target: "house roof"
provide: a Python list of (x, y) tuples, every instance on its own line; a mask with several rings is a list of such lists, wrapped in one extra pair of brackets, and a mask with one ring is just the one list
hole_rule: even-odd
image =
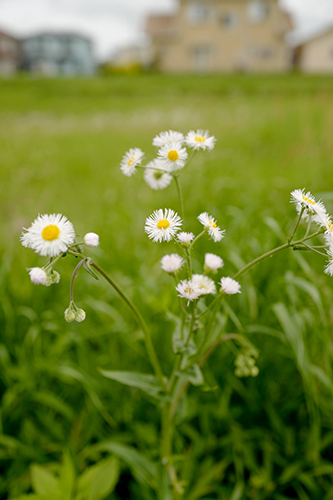
[(60, 37), (68, 37), (79, 38), (87, 41), (92, 42), (91, 38), (80, 33), (73, 32), (59, 31), (48, 31), (44, 32), (41, 32), (32, 34), (24, 38), (26, 40), (34, 38), (46, 37), (49, 36), (62, 38)]
[(290, 44), (295, 47), (299, 47), (307, 44), (312, 42), (312, 41), (317, 39), (323, 37), (333, 31), (333, 24), (331, 21), (330, 23), (305, 32), (304, 31), (300, 32), (295, 31), (295, 32), (291, 34), (290, 39)]
[(146, 34), (153, 36), (169, 35), (173, 33), (175, 28), (175, 15), (149, 15), (146, 20), (145, 26), (145, 30)]

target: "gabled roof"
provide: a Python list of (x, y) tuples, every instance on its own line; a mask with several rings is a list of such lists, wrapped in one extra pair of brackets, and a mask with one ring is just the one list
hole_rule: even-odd
[(297, 47), (310, 43), (314, 40), (321, 38), (333, 31), (333, 23), (331, 22), (329, 23), (306, 32), (295, 32), (291, 34), (290, 42), (292, 46)]

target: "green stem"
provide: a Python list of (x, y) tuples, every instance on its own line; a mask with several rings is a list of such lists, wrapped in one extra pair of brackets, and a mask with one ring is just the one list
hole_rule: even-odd
[(144, 170), (148, 169), (149, 170), (154, 170), (159, 171), (170, 174), (170, 171), (166, 169), (160, 168), (157, 169), (157, 168), (147, 166), (143, 165), (136, 165), (136, 168), (140, 168)]
[(196, 236), (192, 242), (189, 247), (189, 251), (191, 251), (194, 245), (206, 232), (206, 230), (204, 230)]
[(118, 286), (107, 273), (94, 262), (90, 262), (91, 267), (92, 267), (101, 274), (102, 277), (109, 283), (128, 306), (139, 325), (144, 335), (147, 350), (150, 361), (161, 386), (162, 390), (166, 391), (167, 389), (163, 374), (152, 342), (150, 332), (140, 312), (132, 302), (122, 291)]
[(324, 253), (319, 251), (314, 247), (311, 246), (304, 243), (303, 242), (303, 246), (307, 248), (307, 249), (312, 251), (318, 254), (327, 258), (327, 254)]
[(302, 208), (299, 215), (298, 219), (293, 232), (290, 238), (289, 237), (289, 242), (293, 242), (292, 241), (295, 235), (301, 220), (303, 214), (305, 209), (303, 206)]
[(74, 270), (71, 280), (70, 285), (70, 302), (72, 302), (74, 301), (73, 296), (74, 280), (77, 274), (78, 270), (86, 261), (86, 259), (82, 259), (79, 263)]
[(304, 238), (293, 243), (290, 242), (280, 246), (270, 251), (255, 259), (251, 262), (245, 266), (234, 275), (233, 279), (237, 279), (245, 273), (250, 269), (262, 261), (290, 247), (292, 248), (302, 244), (306, 241), (322, 233), (322, 230), (320, 230), (315, 233), (309, 236), (305, 236)]
[(185, 216), (184, 203), (181, 186), (180, 184), (179, 177), (178, 175), (173, 175), (176, 185), (177, 189), (180, 207), (180, 212), (182, 220), (184, 221)]

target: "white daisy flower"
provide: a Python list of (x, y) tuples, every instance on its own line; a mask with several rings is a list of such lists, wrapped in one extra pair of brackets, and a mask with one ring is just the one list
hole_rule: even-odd
[(200, 290), (201, 295), (214, 294), (216, 293), (216, 286), (214, 281), (208, 277), (203, 275), (198, 274), (194, 274), (192, 277), (192, 282), (198, 285)]
[(161, 148), (163, 146), (170, 143), (181, 143), (181, 145), (184, 141), (184, 136), (182, 133), (175, 131), (170, 130), (168, 131), (162, 132), (154, 138), (152, 144), (157, 147)]
[(216, 274), (218, 270), (218, 269), (223, 267), (224, 263), (221, 257), (211, 253), (206, 253), (205, 255), (205, 259), (204, 268), (206, 272), (210, 272)]
[(190, 131), (185, 138), (185, 142), (187, 146), (192, 148), (197, 151), (201, 149), (204, 150), (211, 150), (215, 147), (216, 139), (214, 136), (209, 136), (209, 131), (200, 130), (195, 131)]
[(191, 232), (180, 232), (178, 235), (178, 240), (182, 243), (186, 245), (188, 245), (194, 238), (194, 234)]
[(291, 192), (291, 203), (295, 203), (297, 212), (300, 213), (303, 207), (305, 208), (302, 218), (308, 218), (309, 213), (314, 216), (314, 220), (319, 224), (323, 219), (327, 218), (327, 215), (325, 207), (322, 202), (317, 202), (310, 192), (305, 193), (305, 189), (297, 189)]
[(177, 271), (182, 267), (184, 263), (184, 259), (182, 258), (177, 254), (172, 254), (170, 255), (165, 255), (161, 260), (161, 266), (164, 271), (168, 273), (173, 273)]
[(86, 234), (85, 233), (84, 239), (83, 239), (86, 246), (91, 247), (95, 247), (99, 245), (99, 235), (95, 233), (91, 232)]
[(324, 268), (324, 272), (332, 277), (333, 275), (333, 259), (332, 259), (330, 260), (329, 260), (327, 265), (325, 269)]
[(202, 213), (198, 217), (199, 222), (203, 225), (215, 242), (219, 241), (224, 237), (225, 231), (220, 229), (217, 225), (215, 219), (206, 212)]
[(195, 300), (199, 298), (202, 292), (201, 291), (199, 285), (195, 283), (191, 280), (183, 280), (176, 286), (176, 290), (180, 293), (178, 295), (183, 298), (185, 298), (189, 301)]
[(47, 275), (43, 268), (35, 267), (33, 269), (32, 267), (29, 271), (30, 278), (32, 283), (37, 284), (47, 285)]
[(144, 173), (144, 179), (150, 188), (156, 190), (160, 190), (165, 188), (171, 184), (173, 177), (169, 174), (163, 171), (164, 164), (160, 159), (155, 159), (147, 164)]
[(60, 214), (46, 214), (44, 215), (39, 215), (28, 229), (24, 230), (21, 237), (22, 246), (33, 249), (37, 253), (42, 256), (48, 256), (53, 257), (67, 251), (68, 247), (75, 242), (75, 232), (72, 223), (64, 216)]
[(325, 219), (323, 216), (323, 218), (316, 216), (315, 218), (315, 222), (321, 227), (325, 229), (325, 231), (323, 235), (325, 240), (325, 243), (331, 247), (333, 247), (333, 224), (331, 220), (328, 215)]
[(141, 149), (137, 148), (133, 148), (126, 152), (120, 164), (121, 171), (127, 176), (129, 177), (133, 175), (136, 171), (136, 166), (141, 164), (144, 156), (144, 154)]
[(223, 277), (220, 282), (221, 286), (221, 292), (223, 292), (228, 295), (232, 295), (237, 293), (241, 293), (240, 288), (241, 290), (241, 287), (239, 283), (230, 277)]
[(163, 161), (165, 168), (169, 169), (171, 172), (174, 171), (179, 170), (184, 167), (188, 156), (187, 150), (183, 147), (181, 142), (173, 142), (164, 145), (159, 149), (158, 153), (158, 157)]
[(171, 240), (179, 230), (182, 224), (181, 218), (173, 210), (169, 209), (162, 209), (157, 210), (148, 218), (146, 220), (145, 230), (148, 235), (154, 242), (171, 241)]

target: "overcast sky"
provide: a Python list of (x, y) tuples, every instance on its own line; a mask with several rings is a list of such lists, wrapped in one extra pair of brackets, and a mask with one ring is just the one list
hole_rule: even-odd
[[(105, 59), (118, 47), (143, 39), (142, 31), (145, 17), (149, 12), (172, 12), (177, 4), (177, 0), (0, 0), (0, 28), (8, 30), (18, 36), (28, 35), (36, 31), (52, 29), (78, 31), (91, 36), (95, 40), (97, 56), (101, 59)], [(333, 23), (333, 0), (280, 0), (281, 4), (293, 13), (296, 27), (302, 31), (306, 31), (314, 29), (329, 22)]]

